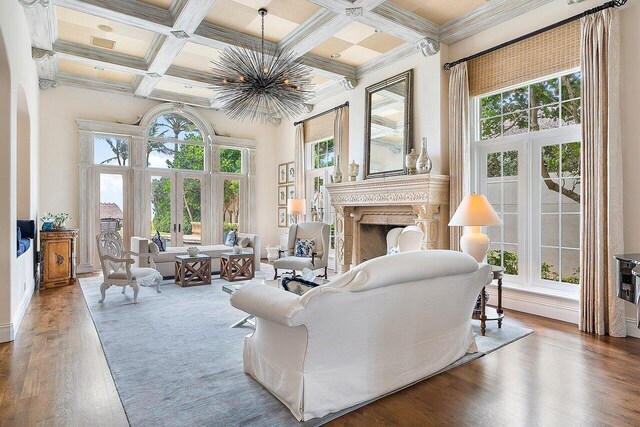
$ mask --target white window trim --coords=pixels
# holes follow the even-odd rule
[[[519,263],[519,277],[505,275],[505,286],[509,288],[576,301],[580,292],[580,286],[541,279],[539,269],[532,266],[540,266],[540,255],[536,249],[540,247],[540,180],[532,183],[533,173],[530,169],[532,164],[539,164],[540,146],[581,141],[581,125],[577,124],[515,135],[503,136],[494,139],[482,140],[479,134],[480,113],[479,102],[481,98],[539,82],[580,70],[574,69],[508,87],[472,98],[470,104],[471,168],[471,188],[477,192],[486,195],[486,188],[481,188],[481,176],[486,176],[486,171],[482,166],[482,160],[489,152],[518,150],[518,172],[519,176],[518,195],[518,258],[527,261]],[[527,242],[526,236],[531,236]],[[538,208],[533,212],[533,207]]]

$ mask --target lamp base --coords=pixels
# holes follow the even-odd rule
[[[485,258],[490,245],[490,241],[487,235],[481,232],[480,231],[480,227],[465,227],[465,231],[460,240],[460,245],[462,252],[472,256],[479,263],[483,262]]]

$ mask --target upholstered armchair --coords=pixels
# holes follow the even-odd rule
[[[424,233],[416,226],[408,226],[403,228],[401,227],[395,228],[389,231],[386,238],[387,242],[387,253],[397,253],[421,250]]]
[[[122,294],[125,294],[127,284],[132,287],[134,295],[134,304],[137,303],[137,297],[140,285],[145,286],[155,284],[157,292],[161,292],[159,287],[162,280],[162,276],[155,268],[155,263],[152,257],[157,256],[159,251],[157,246],[154,242],[149,244],[150,253],[142,254],[123,250],[122,240],[120,234],[114,231],[103,231],[97,237],[97,243],[100,260],[103,273],[103,282],[100,287],[101,295],[100,303],[104,302],[106,290],[113,285],[122,287]],[[132,256],[149,258],[150,267],[131,267],[135,262]]]
[[[292,224],[289,230],[287,248],[279,251],[279,258],[274,263],[275,274],[274,278],[278,278],[278,269],[283,270],[301,271],[305,268],[313,270],[324,269],[324,274],[320,275],[327,278],[327,273],[329,249],[329,242],[330,228],[329,224],[318,222],[305,222],[298,224]],[[310,256],[296,256],[296,243],[297,239],[304,240],[314,239],[315,243],[315,248]]]

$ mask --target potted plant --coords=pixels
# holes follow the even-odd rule
[[[66,221],[70,218],[69,214],[65,213],[52,214],[52,213],[48,211],[42,219],[43,225],[42,229],[46,231],[55,230],[64,230]]]

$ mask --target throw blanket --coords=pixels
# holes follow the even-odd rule
[[[300,276],[297,275],[292,277],[286,277],[281,279],[282,286],[285,290],[296,294],[298,295],[302,295],[306,292],[320,285],[314,282],[305,280]]]

